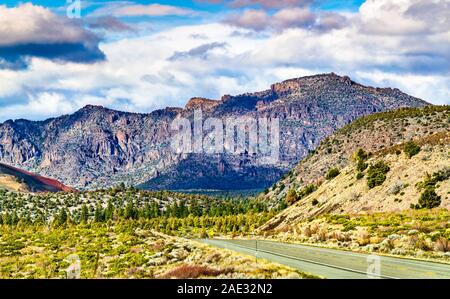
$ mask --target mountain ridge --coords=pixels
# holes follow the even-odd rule
[[[186,189],[185,179],[176,168],[182,161],[191,160],[194,169],[181,169],[181,174],[185,172],[202,173],[203,177],[213,177],[212,182],[223,179],[232,183],[224,189],[240,189],[254,186],[268,186],[317,146],[321,140],[346,124],[362,116],[401,107],[421,107],[429,104],[417,98],[409,96],[395,89],[366,87],[333,73],[297,78],[274,84],[264,91],[233,96],[225,95],[219,100],[194,98],[188,101],[185,108],[170,107],[147,113],[134,113],[118,111],[100,106],[88,105],[72,114],[35,122],[25,120],[7,121],[0,125],[0,161],[12,165],[53,177],[67,184],[83,189],[99,188],[122,182],[132,185],[155,185],[152,180],[158,179],[157,189],[179,189],[181,184]],[[170,127],[173,120],[178,117],[192,118],[194,109],[203,108],[204,117],[217,117],[223,119],[237,116],[279,118],[281,123],[280,161],[269,169],[263,168],[259,161],[227,154],[194,156],[190,154],[179,154],[171,152],[169,146],[173,133]],[[202,182],[204,189],[215,189],[215,185],[206,181]],[[250,177],[243,186],[236,186],[239,178]],[[191,179],[196,187],[200,185],[194,175]],[[216,161],[216,166],[211,168],[211,161]]]

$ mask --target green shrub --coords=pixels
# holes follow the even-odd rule
[[[370,189],[374,188],[374,187],[382,185],[386,179],[386,174],[390,171],[390,167],[384,162],[380,161],[375,164],[370,166],[367,172],[367,179],[368,185]]]
[[[360,172],[358,172],[356,176],[356,179],[359,180],[363,178],[364,177],[364,173]]]
[[[432,175],[427,174],[426,178],[425,180],[418,183],[416,185],[417,188],[422,189],[429,187],[436,187],[436,185],[440,182],[447,180],[450,178],[450,169],[449,167],[445,167],[445,168],[432,174]]]
[[[333,168],[329,170],[326,175],[326,179],[329,180],[330,180],[336,177],[340,174],[340,172],[337,168]]]
[[[312,205],[315,206],[319,204],[319,201],[317,199],[313,199],[312,201]]]
[[[425,189],[425,190],[421,195],[419,199],[419,206],[422,208],[426,208],[431,209],[440,206],[441,202],[441,196],[437,195],[437,194],[434,189],[434,188],[429,187]]]
[[[317,187],[313,184],[309,184],[311,185],[308,185],[300,191],[298,195],[299,195],[300,199],[305,197],[317,190]]]
[[[368,164],[361,160],[360,159],[357,163],[357,170],[358,172],[362,172],[366,170],[368,166]]]
[[[356,161],[366,161],[370,155],[366,152],[361,148],[354,153],[353,158]]]
[[[410,206],[411,209],[420,210],[421,208],[422,207],[418,204],[415,204],[411,203]]]
[[[292,205],[293,204],[299,200],[299,197],[295,189],[293,188],[291,188],[286,196],[285,201],[288,205]]]
[[[416,155],[420,152],[421,148],[414,142],[412,141],[405,143],[404,150],[405,154],[410,158]]]

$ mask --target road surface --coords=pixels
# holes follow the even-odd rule
[[[224,248],[251,255],[294,268],[302,271],[308,273],[331,279],[360,279],[375,278],[408,279],[450,279],[450,265],[409,259],[381,256],[376,256],[367,254],[301,245],[267,241],[243,240],[202,239],[200,241],[217,247]]]

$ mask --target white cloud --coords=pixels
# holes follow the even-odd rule
[[[390,0],[367,0],[360,8],[359,19],[362,32],[371,34],[392,35],[430,34],[428,33],[447,32],[450,26],[450,20],[449,16],[450,4],[449,0],[398,0],[394,1]]]
[[[18,72],[0,70],[0,97],[15,97],[28,100],[28,104],[20,105],[12,103],[1,108],[0,119],[15,117],[31,117],[28,111],[33,109],[32,117],[39,118],[57,115],[75,110],[88,103],[101,104],[116,109],[140,112],[147,112],[168,106],[183,106],[190,97],[196,96],[217,98],[224,94],[234,94],[267,89],[271,83],[295,77],[333,71],[342,75],[348,75],[360,82],[373,85],[396,87],[410,94],[437,104],[449,104],[450,94],[450,75],[446,67],[449,63],[450,28],[445,32],[432,32],[417,38],[417,33],[407,30],[400,34],[367,34],[360,28],[365,12],[346,16],[349,20],[348,26],[329,31],[308,30],[304,28],[293,28],[283,31],[257,34],[251,30],[239,29],[223,24],[206,24],[177,27],[145,36],[123,39],[99,45],[108,60],[91,65],[69,63],[64,65],[37,58],[33,59],[29,69]],[[207,55],[182,55],[183,59],[168,59],[176,53],[199,53],[198,49],[209,50]],[[46,102],[62,107],[57,109],[37,109],[36,102],[46,107]],[[389,6],[375,6],[371,9],[390,10]],[[227,45],[224,47],[211,47],[211,45]]]
[[[93,37],[78,26],[70,23],[69,19],[60,17],[54,14],[46,8],[40,6],[36,6],[30,3],[26,3],[13,8],[9,8],[0,4],[0,46],[5,45],[31,43],[80,42]]]
[[[112,3],[96,10],[90,16],[108,15],[112,15],[120,17],[123,16],[150,16],[154,17],[167,16],[194,16],[198,14],[196,11],[186,8],[175,6],[170,5],[152,4],[145,5],[139,4],[132,4],[124,2],[125,3]]]
[[[413,96],[427,100],[435,104],[450,105],[450,78],[443,76],[425,76],[410,74],[393,74],[377,72],[372,73],[366,72],[357,72],[357,77],[367,82],[372,82],[378,86],[383,87],[390,87],[394,86]]]
[[[234,13],[230,14],[224,19],[224,23],[234,26],[259,31],[275,29],[274,30],[282,31],[289,28],[302,28],[317,29],[325,31],[332,29],[341,28],[347,25],[347,19],[345,15],[330,12],[314,13],[308,8],[293,7],[281,9],[272,14],[262,9],[247,9],[242,12]]]
[[[35,95],[31,95],[28,102],[24,104],[15,104],[5,107],[0,110],[0,119],[11,119],[25,117],[25,115],[27,119],[39,119],[42,117],[49,117],[55,115],[64,114],[73,111],[74,105],[64,97],[64,95],[56,93],[49,93],[46,92]]]
[[[62,16],[57,15],[43,7],[34,5],[30,3],[26,3],[15,7],[10,8],[0,4],[0,68],[22,69],[27,67],[30,57],[40,57],[53,60],[64,61],[73,61],[87,63],[91,63],[104,59],[103,53],[98,49],[99,38],[93,33],[83,28],[80,24]]]

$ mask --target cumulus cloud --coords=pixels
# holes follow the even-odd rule
[[[324,30],[325,31],[333,29],[341,29],[349,25],[350,21],[347,17],[341,14],[329,12],[325,12],[320,15],[316,22],[316,28],[320,30]]]
[[[114,3],[110,4],[98,9],[91,14],[92,16],[105,15],[113,15],[117,17],[122,17],[149,16],[153,17],[170,16],[192,16],[197,15],[196,11],[186,8],[175,6],[170,5],[154,4],[142,5],[144,4],[130,4],[126,3]]]
[[[71,102],[66,99],[64,95],[56,93],[51,93],[46,92],[30,96],[28,102],[15,104],[5,107],[0,108],[0,119],[9,119],[22,118],[25,114],[28,119],[39,119],[43,117],[48,117],[59,114],[65,114],[73,111],[74,106]]]
[[[115,32],[118,32],[133,31],[133,28],[128,25],[124,23],[119,19],[115,17],[111,16],[100,16],[102,17],[93,18],[88,20],[87,23],[90,29],[98,29]]]
[[[419,35],[442,32],[447,32],[450,27],[450,19],[449,15],[450,7],[450,2],[447,0],[437,0],[433,1],[425,0],[404,0],[400,1],[380,0],[367,0],[360,8],[358,16],[361,31],[367,34],[390,35]]]
[[[103,54],[98,47],[100,40],[95,34],[84,29],[79,25],[66,18],[58,16],[46,9],[42,7],[27,3],[14,8],[9,8],[5,6],[0,6],[0,68],[9,68],[16,69],[25,68],[28,64],[31,57],[38,57],[56,60],[66,62],[68,61],[86,63],[90,63],[102,60],[105,58]]]
[[[448,31],[448,28],[450,28],[450,2],[446,0],[428,1],[421,0],[414,3],[405,10],[404,15],[411,18],[418,19],[422,20],[428,24],[429,32],[443,32]]]
[[[316,15],[312,13],[309,9],[303,8],[291,8],[289,9],[283,9],[274,14],[273,18],[274,26],[278,28],[284,28],[303,27],[307,28],[313,26],[316,20]]]
[[[168,106],[183,106],[190,97],[199,96],[216,99],[225,94],[236,94],[267,89],[272,83],[291,78],[332,71],[368,85],[399,88],[403,91],[436,104],[450,104],[450,48],[450,28],[432,29],[425,34],[423,30],[406,30],[400,33],[397,28],[384,29],[384,33],[367,31],[367,21],[380,15],[390,16],[396,9],[386,4],[393,1],[377,0],[366,3],[359,12],[344,15],[347,25],[341,26],[342,20],[334,20],[340,16],[330,13],[319,13],[312,29],[309,25],[287,23],[290,30],[277,30],[255,31],[252,27],[237,28],[219,22],[170,28],[142,36],[101,43],[101,49],[108,59],[100,64],[84,64],[68,63],[63,66],[50,60],[34,58],[27,70],[17,72],[10,70],[0,69],[0,119],[15,117],[29,117],[27,110],[48,98],[64,108],[65,114],[89,103],[98,104],[121,110],[140,112],[147,112]],[[404,24],[412,20],[434,26],[432,20],[428,21],[425,12],[421,12],[420,21],[411,8],[421,0],[402,0],[404,13],[397,15],[399,23]],[[39,111],[34,118],[60,115],[62,111],[56,110]],[[22,99],[22,103],[2,101],[1,97]],[[320,25],[335,30],[321,30]],[[54,99],[60,97],[59,102]]]
[[[286,8],[278,10],[272,15],[264,10],[260,9],[249,9],[239,12],[231,14],[225,18],[224,23],[234,26],[259,31],[270,29],[274,29],[280,31],[291,28],[303,28],[316,29],[324,31],[334,29],[340,29],[348,24],[346,16],[337,13],[327,12],[314,13],[308,8],[292,7],[294,8]]]
[[[225,3],[232,7],[260,6],[266,8],[278,8],[293,7],[306,6],[315,1],[311,0],[197,0],[200,2],[205,2],[215,4],[221,4]]]
[[[356,72],[355,76],[359,79],[369,83],[370,84],[382,87],[390,87],[394,86],[408,93],[420,98],[425,99],[435,104],[450,105],[450,89],[448,88],[450,85],[450,77],[446,76],[436,75],[430,76],[410,74],[398,74],[386,73],[378,71],[370,72],[365,71],[361,72]]]
[[[235,13],[228,16],[224,21],[226,23],[235,26],[249,29],[258,30],[262,30],[266,29],[269,25],[270,20],[270,16],[266,12],[262,10],[248,9],[242,13]]]
[[[188,51],[176,52],[168,59],[173,61],[186,58],[191,58],[196,57],[201,59],[205,59],[208,57],[208,53],[213,50],[216,49],[222,49],[226,47],[227,45],[226,43],[214,42],[212,43],[204,44],[194,48],[193,48]]]

